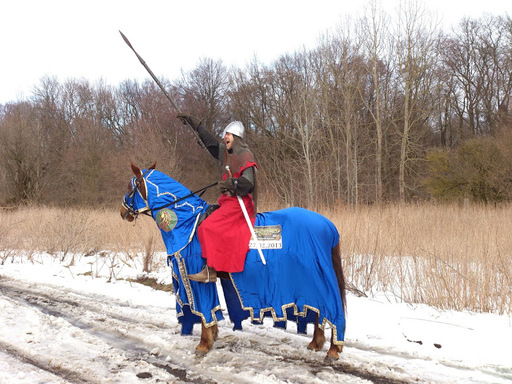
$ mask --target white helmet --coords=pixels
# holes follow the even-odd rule
[[[229,124],[226,127],[223,132],[222,137],[224,137],[226,133],[230,133],[237,136],[241,138],[243,138],[244,132],[244,128],[243,124],[239,121],[234,121]]]

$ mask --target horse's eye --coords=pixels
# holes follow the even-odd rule
[[[127,186],[128,190],[128,192],[131,192],[132,190],[132,185],[130,181]]]

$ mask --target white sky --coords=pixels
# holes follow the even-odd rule
[[[21,0],[11,1],[5,0],[0,8],[0,104],[30,97],[33,89],[44,75],[56,76],[60,82],[70,78],[85,78],[94,83],[101,78],[108,84],[115,85],[126,79],[136,79],[141,81],[149,76],[119,35],[118,30],[123,32],[156,75],[173,80],[179,77],[182,70],[186,72],[196,67],[200,59],[206,57],[223,61],[224,65],[243,67],[255,57],[261,62],[269,63],[283,54],[314,46],[322,34],[339,26],[347,15],[357,16],[367,2],[363,0],[260,0],[256,1],[230,0],[148,0],[144,1],[126,0]],[[512,3],[508,0],[429,0],[424,3],[440,15],[448,25],[455,25],[463,16],[480,17],[484,12],[500,15],[512,15]],[[382,0],[391,10],[398,0]]]

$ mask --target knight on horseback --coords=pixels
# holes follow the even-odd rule
[[[218,188],[221,194],[218,200],[219,208],[213,211],[201,224],[198,228],[197,233],[201,245],[202,255],[206,260],[206,265],[200,272],[189,276],[190,280],[208,283],[217,281],[217,270],[231,273],[243,271],[246,255],[249,250],[250,230],[247,224],[237,196],[240,196],[251,219],[253,226],[256,215],[256,173],[257,167],[252,153],[243,139],[244,133],[244,125],[238,121],[234,121],[227,125],[222,135],[224,141],[220,141],[205,128],[199,119],[187,114],[178,114],[178,118],[185,124],[189,125],[198,132],[199,137],[213,157],[222,163],[224,169],[223,180],[218,183]],[[229,252],[226,252],[226,244],[229,244]]]

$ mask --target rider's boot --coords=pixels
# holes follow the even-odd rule
[[[216,282],[217,278],[217,273],[215,269],[211,267],[207,266],[205,266],[199,273],[190,275],[188,276],[189,280],[191,280],[206,283],[212,282]]]

